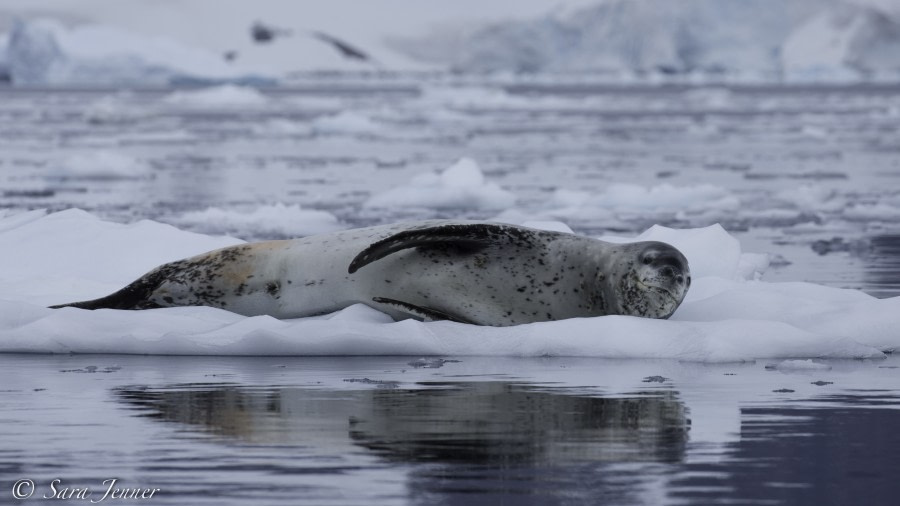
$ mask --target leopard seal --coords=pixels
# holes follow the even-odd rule
[[[624,315],[667,319],[681,303],[691,283],[687,259],[676,248],[661,242],[611,243],[577,235],[491,222],[435,220],[348,230],[303,238],[236,245],[159,266],[115,293],[98,299],[61,305],[85,309],[144,309],[179,306],[214,306],[247,316],[268,315],[278,318],[293,318],[326,314],[360,302],[398,319],[447,320],[490,326],[504,326],[577,317]]]

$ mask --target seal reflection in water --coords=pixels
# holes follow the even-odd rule
[[[267,315],[279,318],[292,318],[325,314],[362,302],[397,319],[448,320],[483,325],[504,326],[577,317],[624,315],[667,319],[681,303],[691,283],[687,259],[675,248],[662,242],[610,243],[577,235],[496,223],[440,220],[371,227],[297,239],[238,245],[162,265],[115,293],[99,299],[56,306],[89,309],[140,309],[199,305],[223,308],[246,316]]]
[[[387,388],[371,388],[339,392],[318,388],[262,388],[233,385],[170,385],[163,388],[143,387],[124,387],[115,391],[116,400],[141,409],[143,415],[158,420],[190,425],[201,431],[254,443],[300,445],[316,455],[315,447],[327,447],[338,453],[348,453],[347,443],[359,446],[387,459],[409,462],[570,464],[581,461],[612,461],[677,462],[683,459],[690,428],[689,412],[675,391],[639,391],[623,397],[594,396],[563,388],[551,388],[501,381],[478,381],[470,382],[422,382],[409,389],[386,383]]]

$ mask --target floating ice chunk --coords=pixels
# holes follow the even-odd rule
[[[529,324],[513,327],[482,327],[446,322],[425,323],[412,320],[388,323],[373,322],[364,311],[362,318],[346,317],[330,319],[312,318],[280,321],[266,316],[244,318],[218,309],[198,307],[137,311],[100,310],[92,312],[69,308],[57,311],[34,307],[22,307],[22,303],[0,300],[0,314],[16,316],[0,318],[0,351],[11,352],[254,355],[413,355],[574,356],[668,358],[697,361],[729,361],[802,356],[858,358],[882,357],[879,351],[848,339],[820,336],[782,323],[758,321],[678,322],[617,316]]]
[[[294,137],[292,136],[305,137],[315,134],[315,129],[307,123],[282,119],[272,119],[262,123],[253,125],[254,132],[260,135],[269,136],[283,136]]]
[[[892,205],[887,202],[880,202],[872,204],[854,204],[844,209],[842,215],[845,219],[853,221],[882,221],[897,222],[900,218],[900,207]]]
[[[724,108],[730,106],[734,103],[734,95],[729,89],[721,87],[703,87],[686,90],[682,96],[690,103],[696,107],[705,108]]]
[[[827,188],[820,185],[807,185],[809,184],[790,189],[781,191],[775,194],[775,199],[783,202],[787,205],[801,210],[818,211],[839,211],[847,205],[846,199],[839,195],[836,190]]]
[[[225,108],[250,108],[266,106],[270,100],[258,90],[249,87],[225,84],[197,90],[183,91],[175,91],[162,98],[163,103],[185,107],[212,108],[218,109]]]
[[[833,369],[830,365],[819,362],[816,362],[811,359],[804,360],[786,360],[776,364],[771,368],[786,371],[792,370],[799,371],[824,371]]]
[[[148,176],[149,169],[145,162],[123,153],[116,151],[91,151],[71,155],[57,162],[50,163],[50,176],[63,179],[92,180],[138,179]]]
[[[145,113],[141,110],[134,107],[136,106],[125,107],[121,96],[128,92],[123,92],[118,94],[104,96],[88,105],[84,111],[84,117],[86,121],[96,124],[122,123],[137,120]]]
[[[201,211],[194,211],[185,213],[172,219],[176,224],[206,233],[240,235],[241,231],[252,231],[255,238],[291,238],[330,232],[345,228],[333,214],[325,211],[304,209],[296,204],[288,205],[278,203],[271,205],[263,205],[247,209],[242,208],[230,209],[211,207]]]
[[[368,117],[352,111],[343,111],[337,114],[319,117],[313,121],[312,126],[315,131],[322,134],[369,134],[374,133],[381,129],[378,124]]]
[[[556,190],[549,201],[544,207],[543,215],[554,218],[582,220],[598,220],[611,215],[619,219],[626,219],[633,215],[669,217],[677,213],[680,219],[690,220],[695,218],[701,221],[715,221],[716,217],[729,215],[741,205],[739,199],[726,189],[708,184],[678,187],[667,183],[650,187],[627,183],[612,183],[602,192],[595,194],[582,191],[562,189]]]
[[[502,209],[513,205],[515,201],[514,195],[492,182],[488,182],[477,163],[470,158],[463,158],[439,174],[431,173],[422,174],[412,179],[408,185],[401,186],[373,196],[363,204],[367,207],[381,208],[398,207],[417,207],[439,209],[459,208],[464,209]]]

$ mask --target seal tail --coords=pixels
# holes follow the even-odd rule
[[[161,281],[160,271],[156,270],[142,277],[123,288],[109,295],[95,299],[51,306],[48,308],[55,309],[70,307],[89,310],[104,309],[138,310],[164,307],[150,300],[150,296],[159,285]]]

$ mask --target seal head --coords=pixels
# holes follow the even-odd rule
[[[619,314],[665,319],[671,316],[683,300],[691,283],[690,271],[687,260],[681,252],[672,246],[663,242],[647,241],[627,245],[628,252],[620,258],[629,258],[626,268],[622,270],[615,284],[616,300],[619,306]]]

